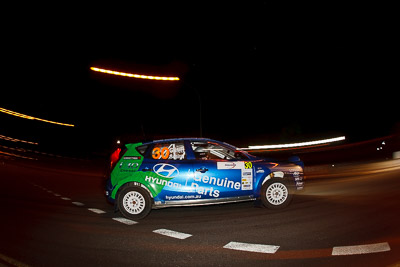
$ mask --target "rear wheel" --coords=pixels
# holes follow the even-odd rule
[[[128,185],[121,190],[118,195],[118,203],[119,209],[123,215],[127,218],[136,220],[141,219],[147,216],[151,210],[151,200],[150,196],[146,190],[140,187],[136,186],[130,186]]]
[[[280,178],[278,179],[273,179],[269,180],[262,186],[261,191],[261,200],[264,206],[271,209],[280,209],[288,206],[290,203],[293,197],[288,186],[285,181]]]

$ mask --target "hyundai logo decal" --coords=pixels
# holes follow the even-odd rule
[[[162,163],[158,163],[160,164],[156,164],[153,168],[153,171],[159,175],[168,178],[173,178],[179,175],[179,171],[175,166],[168,164]]]

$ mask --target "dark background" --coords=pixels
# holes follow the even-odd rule
[[[291,6],[275,7],[263,2],[218,5],[194,2],[190,4],[160,5],[155,3],[125,7],[54,7],[48,8],[36,6],[10,9],[3,23],[1,107],[44,119],[75,124],[73,128],[22,119],[0,113],[0,134],[38,142],[42,149],[66,153],[98,152],[109,149],[116,140],[137,141],[148,139],[200,135],[200,104],[202,136],[228,142],[240,147],[256,145],[306,141],[345,135],[349,143],[385,136],[398,131],[399,120],[397,104],[398,84],[396,65],[399,59],[398,44],[391,7],[362,6]],[[180,77],[180,82],[171,82],[135,79],[96,73],[90,70],[91,66],[141,74]]]

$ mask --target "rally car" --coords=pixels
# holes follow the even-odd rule
[[[260,200],[265,207],[275,209],[286,207],[291,201],[293,194],[304,187],[303,174],[303,164],[298,157],[293,157],[291,161],[285,162],[277,162],[257,157],[226,143],[204,138],[182,138],[161,140],[144,143],[126,144],[123,148],[119,148],[111,155],[111,172],[106,184],[106,196],[125,217],[131,219],[141,219],[148,215],[152,208],[158,208],[176,206],[185,206],[215,204],[253,200]]]

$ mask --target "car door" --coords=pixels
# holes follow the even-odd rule
[[[183,141],[171,141],[165,142],[155,143],[150,149],[145,158],[140,168],[140,171],[145,172],[144,181],[146,185],[152,187],[157,194],[154,198],[154,201],[164,203],[168,201],[184,200],[193,190],[187,185],[188,181],[193,179],[194,173],[192,165],[192,162],[187,160],[186,149]]]
[[[219,144],[208,141],[193,141],[191,144],[195,159],[193,166],[194,170],[194,174],[192,186],[202,198],[227,198],[245,196],[253,195],[253,170],[251,162],[247,162],[242,159],[235,158],[235,151]]]

